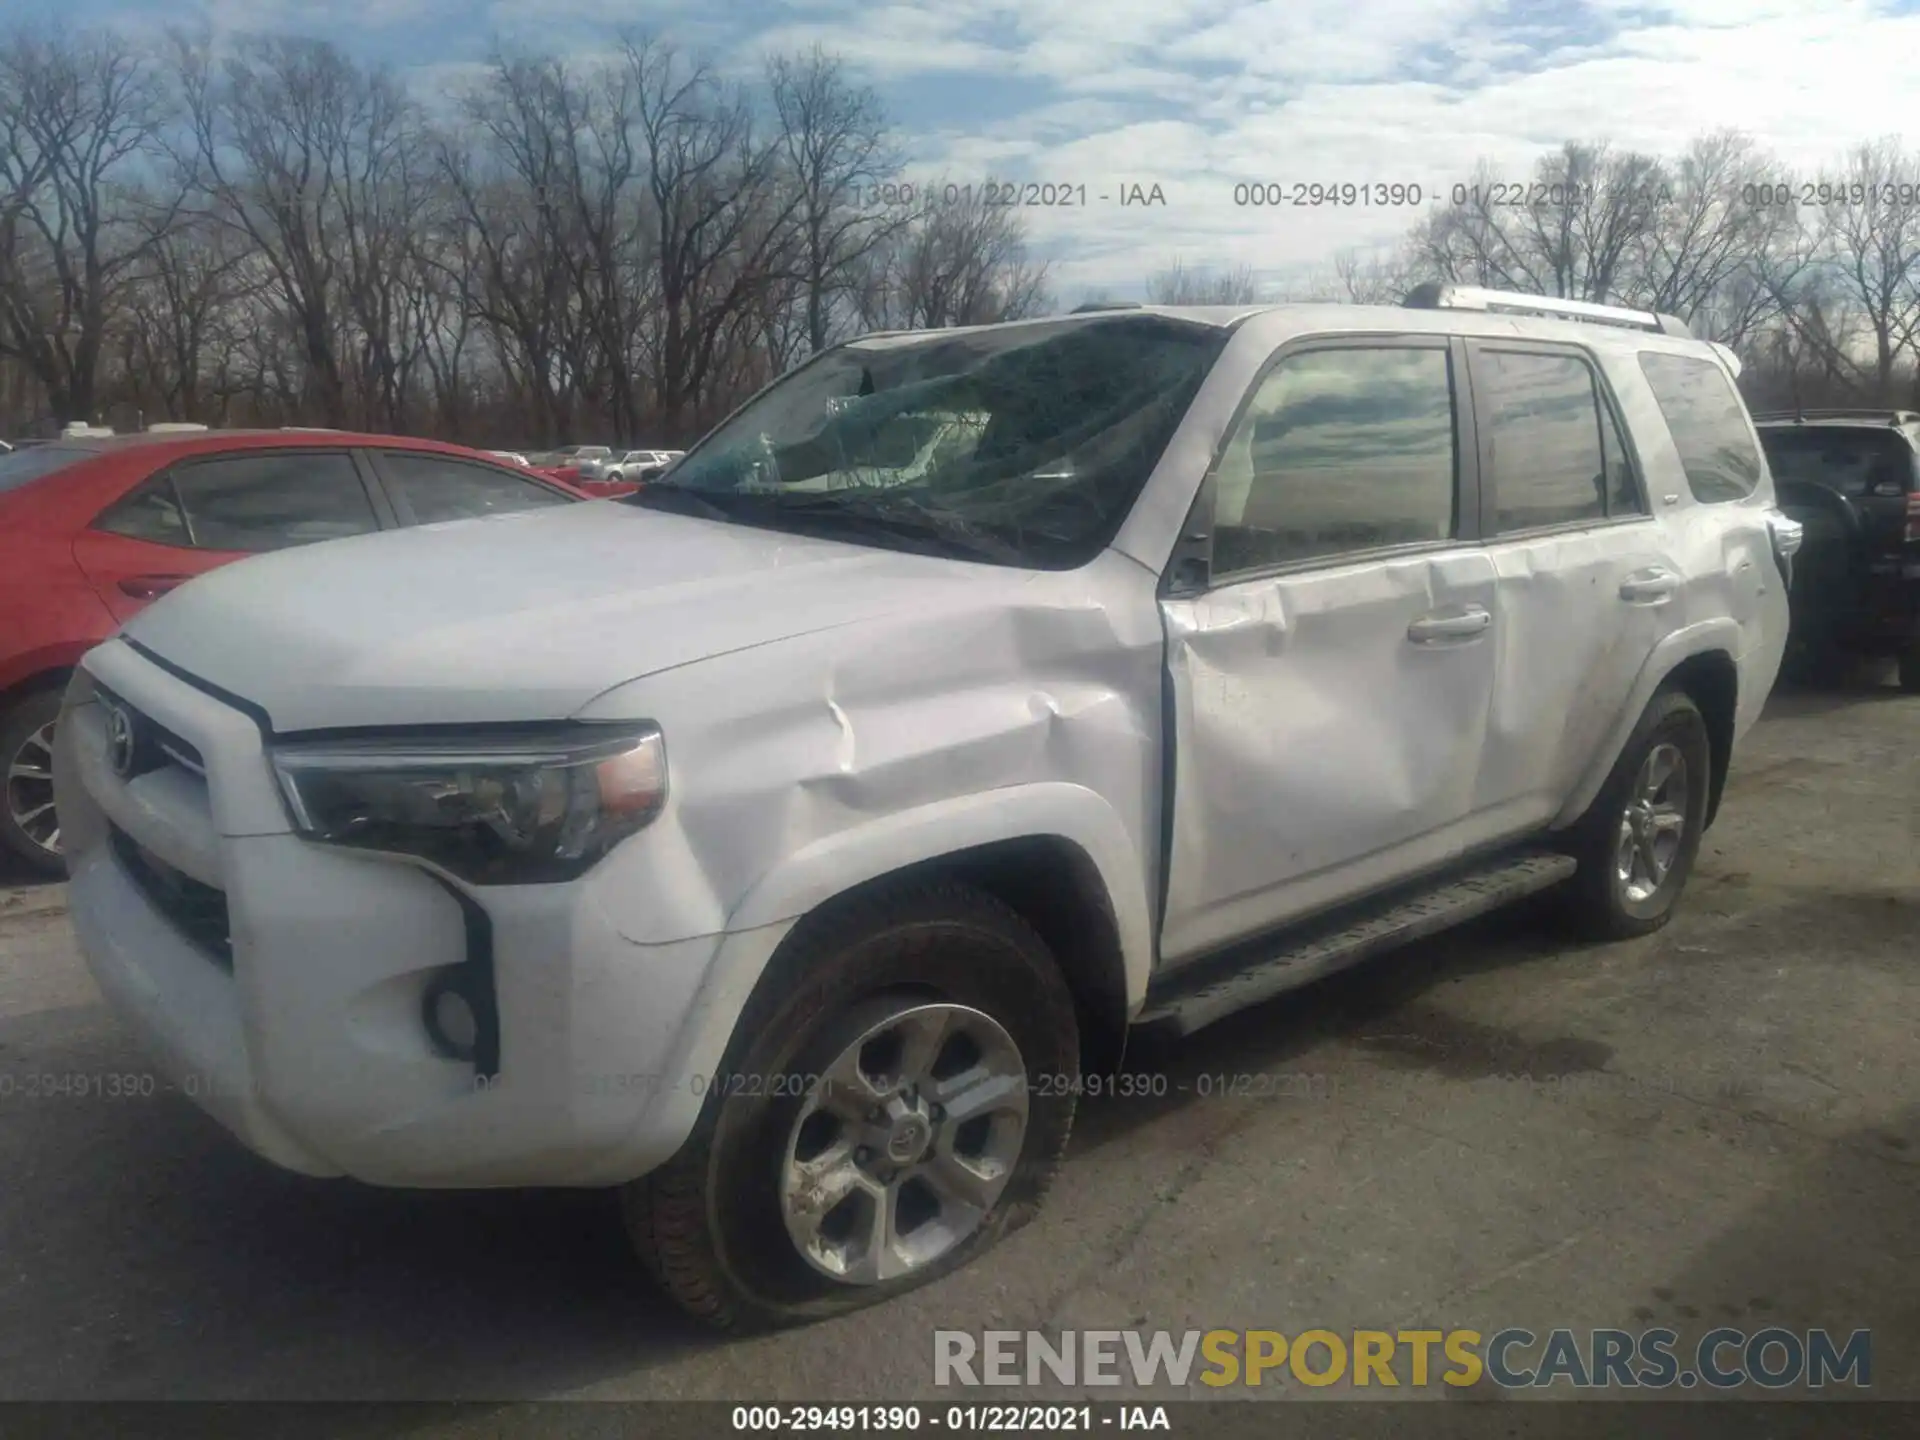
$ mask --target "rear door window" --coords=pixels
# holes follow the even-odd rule
[[[573,503],[574,497],[504,469],[424,452],[382,451],[378,456],[380,472],[403,520],[425,524],[542,508]]]
[[[290,452],[260,450],[188,462],[176,467],[170,475],[194,544],[203,549],[255,553],[373,532],[381,526],[351,456],[346,452]]]
[[[1602,521],[1612,507],[1638,511],[1637,493],[1629,506],[1632,482],[1624,448],[1597,387],[1594,372],[1576,353],[1480,348],[1474,353],[1475,385],[1486,415],[1496,532],[1505,533]]]

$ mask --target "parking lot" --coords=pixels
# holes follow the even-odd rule
[[[26,1094],[26,1076],[139,1074],[146,1064],[100,1003],[70,940],[58,887],[0,889],[0,1128],[0,1393],[12,1398],[931,1398],[934,1328],[1474,1328],[1790,1326],[1872,1330],[1876,1394],[1920,1398],[1920,982],[1920,700],[1861,686],[1781,695],[1745,747],[1678,920],[1651,939],[1605,949],[1559,949],[1523,916],[1498,917],[1221,1024],[1162,1059],[1172,1081],[1164,1097],[1088,1102],[1063,1177],[1039,1219],[978,1265],[895,1304],[793,1334],[724,1344],[692,1329],[652,1294],[628,1257],[608,1196],[559,1193],[410,1194],[286,1176],[243,1153],[184,1099]],[[1259,1076],[1239,1098],[1199,1097],[1198,1076]]]

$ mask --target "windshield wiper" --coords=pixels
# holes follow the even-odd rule
[[[849,497],[847,491],[813,496],[780,496],[770,507],[771,511],[879,528],[893,535],[942,541],[951,547],[976,556],[1030,567],[1032,560],[1020,547],[984,531],[957,513],[930,506],[904,495]]]

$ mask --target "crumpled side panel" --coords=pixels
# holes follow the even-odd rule
[[[1194,600],[1165,602],[1170,671],[1174,687],[1176,768],[1170,880],[1163,942],[1170,961],[1287,920],[1362,881],[1354,866],[1385,860],[1408,845],[1462,824],[1470,814],[1494,677],[1494,649],[1489,637],[1428,647],[1410,641],[1408,628],[1423,618],[1493,601],[1493,567],[1475,550],[1247,581]]]
[[[1120,816],[1138,860],[1128,882],[1149,894],[1156,885],[1162,640],[1151,575],[1111,553],[1081,572],[1036,575],[978,567],[978,581],[944,588],[873,621],[763,646],[647,678],[601,699],[590,713],[640,715],[660,723],[666,736],[672,794],[670,810],[644,839],[700,898],[696,906],[684,892],[674,908],[683,918],[696,909],[718,929],[744,896],[789,858],[819,844],[904,815],[1018,786],[1065,783],[1084,787]],[[639,896],[602,898],[629,938],[659,940],[660,917]]]

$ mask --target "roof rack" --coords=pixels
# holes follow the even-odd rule
[[[1891,429],[1902,425],[1920,423],[1920,412],[1879,407],[1837,407],[1793,409],[1763,412],[1754,415],[1755,422],[1803,423],[1809,419],[1851,419],[1884,421]]]
[[[1141,302],[1129,301],[1089,301],[1075,307],[1069,314],[1078,314],[1108,311],[1137,309],[1144,308]]]
[[[1491,313],[1504,312],[1622,326],[1683,338],[1696,338],[1684,320],[1672,315],[1547,296],[1430,282],[1415,287],[1404,299],[1403,308],[1472,310]]]

